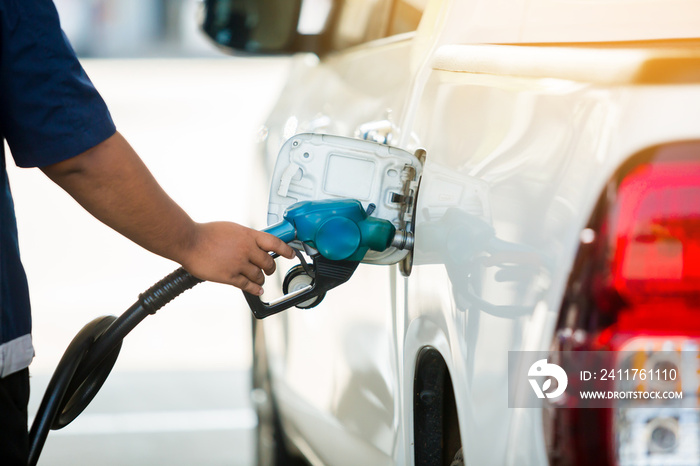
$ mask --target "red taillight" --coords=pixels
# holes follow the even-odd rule
[[[679,331],[683,334],[700,333],[700,161],[679,161],[660,158],[639,165],[623,178],[616,190],[616,197],[601,225],[601,230],[608,233],[602,251],[607,254],[609,276],[603,279],[596,291],[607,297],[614,296],[618,297],[607,311],[615,314],[615,322],[600,335],[599,343],[612,349],[619,349],[624,339],[621,335],[637,336],[641,333],[666,333]],[[695,143],[689,147],[697,149]]]
[[[700,346],[700,140],[655,147],[632,158],[607,187],[586,230],[565,296],[552,349],[556,351],[670,351],[697,350]],[[599,464],[700,464],[700,439],[697,435],[700,416],[675,415],[667,410],[660,414],[653,409],[633,408],[633,418],[613,404],[611,409],[545,408],[545,428],[551,464]],[[672,424],[677,426],[678,439],[684,436],[683,453],[676,457],[673,446],[663,449],[654,444],[656,438],[670,438],[647,430],[667,428]],[[693,454],[688,463],[688,450]]]
[[[614,285],[618,292],[632,304],[644,303],[653,297],[697,300],[700,288],[700,162],[651,162],[640,166],[628,175],[619,186],[616,213],[612,239],[614,252],[613,269]]]

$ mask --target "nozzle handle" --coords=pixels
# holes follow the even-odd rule
[[[315,276],[311,285],[299,291],[293,292],[271,302],[265,302],[258,296],[244,292],[244,296],[256,318],[261,319],[270,316],[307,301],[319,298],[319,302],[326,292],[349,280],[358,266],[360,261],[337,261],[328,259],[318,254],[314,259]]]

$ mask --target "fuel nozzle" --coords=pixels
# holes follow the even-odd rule
[[[352,199],[335,200],[303,201],[290,206],[285,212],[283,221],[264,230],[265,231],[279,237],[286,242],[299,241],[316,250],[324,257],[331,260],[342,260],[361,261],[369,250],[383,251],[392,245],[396,232],[395,226],[387,220],[372,217],[367,213],[359,201]]]
[[[405,230],[396,230],[394,237],[391,242],[391,246],[401,250],[407,250],[412,251],[414,246],[414,237],[413,233]]]
[[[294,268],[295,279],[284,282],[294,283],[295,289],[284,289],[286,295],[269,303],[263,302],[259,297],[245,293],[246,298],[255,316],[259,319],[294,306],[313,307],[319,303],[327,291],[349,280],[357,267],[369,250],[381,252],[392,246],[404,249],[412,245],[412,237],[405,232],[399,234],[393,224],[387,220],[370,216],[359,201],[352,199],[335,200],[303,201],[290,206],[285,212],[283,221],[264,230],[288,243],[301,242],[306,248],[316,252],[311,256],[313,264]]]

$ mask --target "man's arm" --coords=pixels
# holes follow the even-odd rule
[[[253,294],[261,294],[264,281],[263,271],[270,276],[275,270],[275,262],[266,252],[273,251],[291,259],[294,255],[292,248],[274,236],[230,222],[196,223],[163,191],[136,153],[120,134],[116,134],[80,155],[58,163],[42,167],[43,172],[99,220],[148,250],[179,263],[192,274],[201,279],[234,285]]]

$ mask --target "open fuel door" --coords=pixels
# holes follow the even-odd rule
[[[372,212],[372,216],[390,221],[398,230],[407,232],[407,241],[412,241],[413,225],[413,215],[420,176],[422,172],[422,163],[417,156],[401,149],[371,141],[321,134],[302,133],[294,136],[285,143],[279,152],[272,179],[268,210],[268,224],[272,225],[282,220],[285,210],[296,202],[330,199],[357,199],[365,209]],[[392,264],[403,260],[411,250],[410,246],[403,249],[391,247],[381,252],[369,251],[361,262],[375,264]]]

